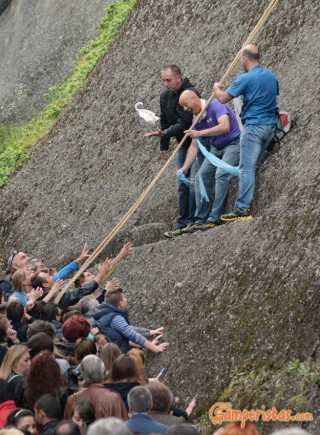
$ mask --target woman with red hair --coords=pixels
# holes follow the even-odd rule
[[[83,317],[78,315],[73,315],[65,321],[62,326],[62,332],[64,340],[61,342],[57,343],[56,347],[59,351],[67,360],[71,365],[77,365],[77,362],[75,358],[75,351],[76,341],[80,338],[87,338],[90,332],[91,327],[89,322]]]
[[[27,386],[25,391],[25,395],[28,408],[33,409],[36,402],[43,394],[50,394],[59,398],[63,409],[67,400],[64,380],[59,366],[52,352],[48,351],[43,351],[37,355],[32,359],[30,369],[27,378]]]

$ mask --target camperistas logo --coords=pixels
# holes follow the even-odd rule
[[[291,422],[313,421],[313,413],[301,413],[293,414],[290,409],[277,410],[274,406],[270,409],[266,409],[263,404],[260,409],[245,409],[241,410],[233,409],[231,403],[225,402],[217,402],[210,408],[209,415],[210,420],[214,425],[221,424],[225,422],[241,422],[241,427],[244,428],[247,421],[254,422],[263,421],[268,422],[268,421]]]

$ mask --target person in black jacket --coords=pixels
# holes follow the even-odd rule
[[[36,401],[34,409],[35,413],[35,421],[40,427],[39,435],[55,435],[55,429],[62,417],[62,412],[60,402],[58,397],[48,394],[44,394]]]
[[[99,285],[106,274],[111,270],[112,266],[112,260],[106,259],[99,268],[99,270],[95,277],[87,283],[81,287],[74,289],[70,289],[64,293],[58,305],[60,309],[64,308],[68,306],[77,304],[83,297],[92,293],[98,289]],[[34,288],[40,287],[46,292],[52,288],[54,284],[54,278],[47,273],[43,272],[39,272],[32,277],[31,283]]]
[[[166,88],[160,95],[160,130],[145,134],[145,137],[160,137],[160,156],[166,161],[169,157],[169,145],[171,137],[175,137],[178,143],[184,138],[184,131],[189,129],[192,123],[192,114],[183,110],[179,103],[179,98],[182,92],[186,90],[192,90],[200,97],[199,91],[190,83],[188,78],[183,78],[180,68],[176,65],[166,65],[162,72],[162,79],[163,83]],[[189,225],[193,224],[196,205],[195,202],[194,188],[190,187],[180,181],[178,186],[179,208],[179,215],[176,225],[176,230],[165,233],[165,237],[174,237],[183,234],[183,229]],[[188,138],[178,152],[177,161],[178,169],[182,167],[189,147],[192,139]],[[195,178],[194,177],[203,160],[203,155],[199,153],[198,158],[186,176],[189,177],[191,171],[191,178]]]

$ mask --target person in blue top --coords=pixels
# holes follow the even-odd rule
[[[213,99],[208,106],[201,119],[198,121],[193,130],[186,130],[185,133],[193,139],[191,145],[188,150],[187,156],[181,171],[186,175],[189,168],[197,157],[198,149],[198,145],[194,139],[199,138],[202,142],[203,138],[208,138],[211,146],[211,154],[232,166],[237,166],[239,163],[239,142],[240,130],[236,116],[230,107],[226,104],[220,103],[217,99]],[[184,229],[182,233],[192,233],[198,230],[207,230],[221,224],[220,216],[224,213],[229,184],[233,175],[215,166],[206,158],[202,164],[195,178],[195,189],[196,203],[195,224]],[[195,117],[200,113],[206,102],[200,98],[190,90],[186,90],[180,96],[179,103],[185,111],[192,112]],[[207,199],[210,198],[213,186],[215,185],[215,197],[212,209],[210,213],[210,202],[202,197],[200,186],[200,177],[202,180]]]
[[[216,98],[223,103],[227,103],[236,97],[243,95],[243,107],[241,118],[244,127],[240,141],[240,160],[239,189],[233,212],[221,216],[221,220],[226,222],[233,221],[240,219],[252,219],[251,211],[250,209],[254,193],[255,183],[256,165],[268,146],[275,134],[277,101],[277,97],[279,94],[279,87],[277,79],[273,73],[269,70],[260,66],[260,54],[256,45],[251,44],[244,47],[242,51],[242,64],[246,72],[238,77],[225,92],[222,83],[215,83],[213,87]]]

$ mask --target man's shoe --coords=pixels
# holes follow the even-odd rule
[[[221,216],[221,220],[224,222],[229,222],[238,220],[243,219],[250,219],[254,218],[252,217],[250,209],[243,209],[236,207],[235,207],[233,211],[233,212]]]
[[[183,234],[183,230],[185,229],[182,228],[177,229],[172,231],[169,231],[164,233],[164,236],[168,238],[174,238],[179,236]]]
[[[204,231],[206,231],[213,228],[217,227],[220,224],[210,221],[207,222],[207,223],[200,225],[199,230]]]
[[[199,224],[191,224],[189,225],[182,230],[182,234],[184,234],[193,233],[197,231],[201,225]]]

